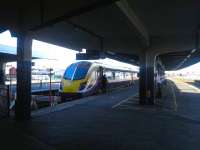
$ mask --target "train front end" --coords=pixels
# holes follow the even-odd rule
[[[81,92],[85,87],[87,83],[88,77],[88,70],[89,70],[91,66],[91,62],[82,61],[82,62],[73,63],[66,69],[61,82],[60,88],[60,92],[62,99],[63,100],[69,98],[76,97],[80,97],[82,96],[82,92]]]

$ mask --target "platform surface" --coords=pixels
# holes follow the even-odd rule
[[[102,95],[89,97],[65,104],[60,105],[56,108],[34,113],[32,120],[25,122],[16,122],[12,120],[1,120],[0,126],[1,134],[0,136],[1,146],[7,146],[3,149],[11,149],[15,148],[26,149],[38,149],[85,150],[180,150],[197,150],[200,146],[200,106],[200,93],[187,93],[180,89],[180,85],[184,84],[182,88],[187,89],[194,90],[194,88],[180,81],[175,80],[169,85],[174,93],[172,101],[176,101],[176,103],[171,103],[177,105],[177,109],[172,109],[175,107],[144,106],[140,106],[137,104],[138,96],[138,91],[136,87],[126,88]],[[10,145],[5,143],[9,141]]]

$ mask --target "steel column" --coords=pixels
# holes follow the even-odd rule
[[[32,45],[32,40],[27,34],[21,33],[18,35],[17,42],[17,97],[16,104],[15,115],[17,120],[26,120],[30,119],[31,113],[31,70],[31,61],[32,49],[31,51]]]
[[[142,53],[144,54],[140,55],[140,68],[139,85],[139,103],[142,104],[154,104],[155,94],[155,82],[155,77],[154,73],[155,67],[154,61],[155,63],[155,55],[150,54],[146,53]]]
[[[140,70],[139,75],[139,99],[140,97],[139,102],[141,104],[145,104],[146,102],[146,89],[147,91],[146,87],[147,89],[146,84],[146,58],[145,56],[141,56],[140,59],[140,68],[139,72]]]
[[[5,63],[4,62],[0,62],[0,84],[3,85],[5,84]]]

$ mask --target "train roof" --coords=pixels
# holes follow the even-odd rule
[[[129,72],[138,73],[139,71],[140,70],[136,69],[135,70],[131,68],[127,67],[117,66],[112,66],[109,64],[104,63],[96,61],[97,60],[93,61],[90,61],[92,60],[87,61],[83,60],[85,61],[79,61],[75,63],[88,62],[94,65],[102,67],[106,70],[116,71],[125,72]]]

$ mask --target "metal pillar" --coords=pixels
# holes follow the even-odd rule
[[[165,84],[166,82],[164,78],[166,77],[164,77],[165,75],[165,68],[160,60],[159,60],[157,61],[156,62],[156,80],[155,84],[156,90],[156,98],[160,98],[158,99],[162,98],[162,86],[163,82]]]
[[[19,34],[17,38],[17,98],[16,103],[15,116],[17,120],[26,120],[30,119],[31,115],[31,66],[32,44],[32,40],[30,36],[22,32],[22,33]]]
[[[154,104],[155,94],[155,89],[154,91],[155,82],[154,84],[155,79],[154,72],[155,66],[154,61],[155,63],[155,55],[144,53],[141,55],[140,56],[140,68],[139,85],[139,98],[140,96],[139,103],[142,104]]]
[[[139,99],[140,97],[139,102],[141,104],[145,104],[146,102],[146,93],[147,89],[146,84],[146,59],[145,57],[147,56],[143,56],[143,58],[141,55],[140,60],[140,65],[139,80]]]
[[[5,63],[4,62],[0,62],[0,84],[3,85],[5,84]]]
[[[147,77],[147,103],[150,104],[154,104],[155,96],[155,79],[154,70],[154,66],[147,66],[147,75],[146,73]]]

